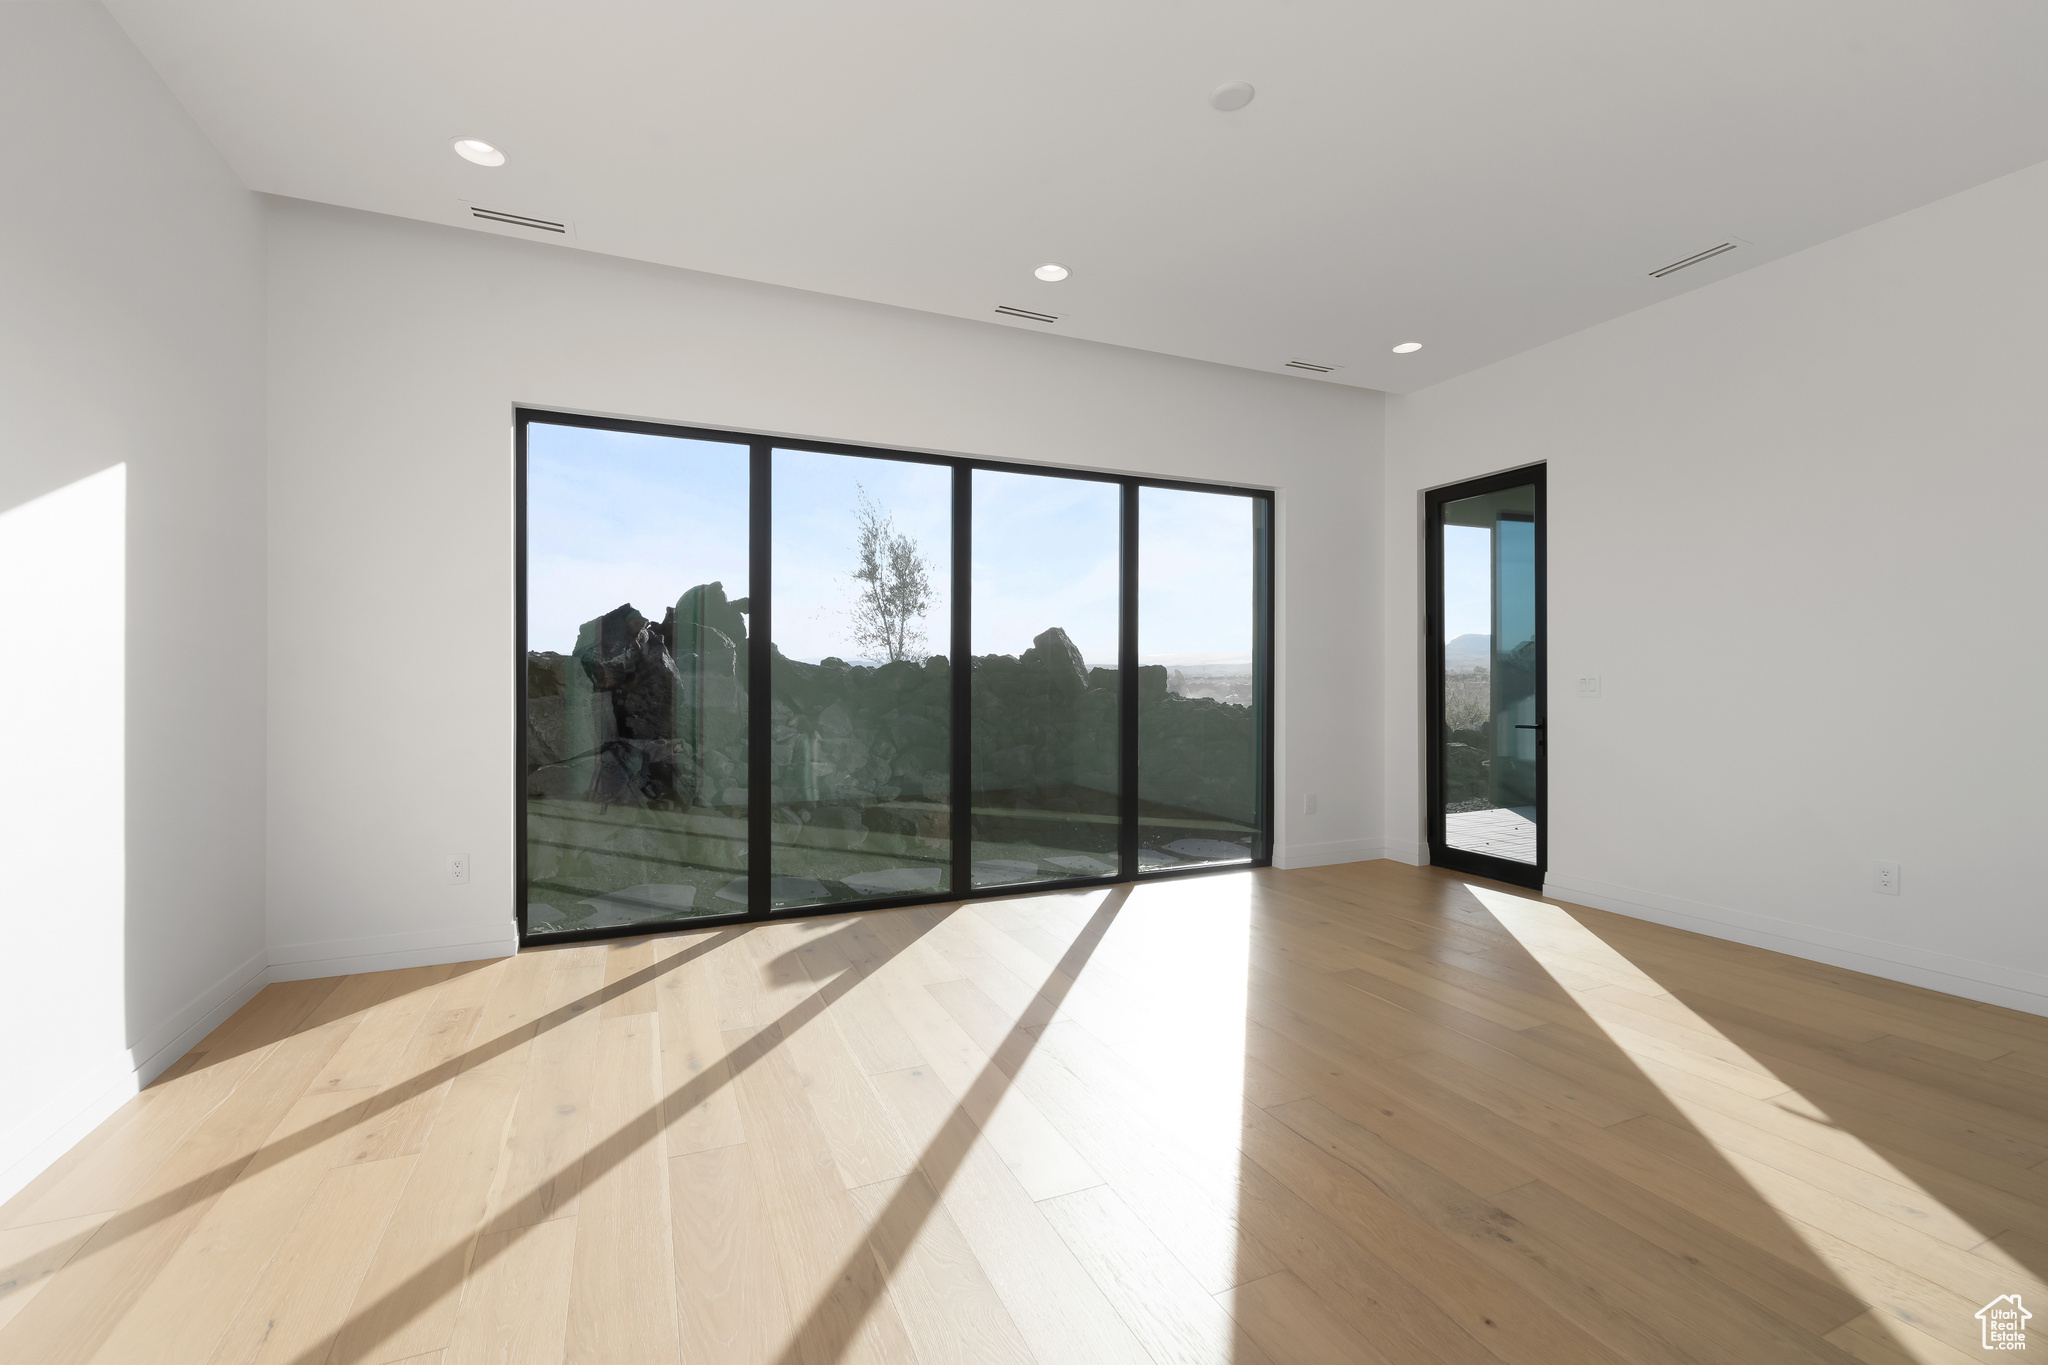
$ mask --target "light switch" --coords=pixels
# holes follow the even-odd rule
[[[1579,677],[1577,681],[1577,689],[1578,695],[1588,697],[1596,697],[1600,695],[1600,679],[1598,675],[1585,675]]]

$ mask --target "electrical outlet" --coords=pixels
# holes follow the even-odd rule
[[[1895,896],[1900,895],[1900,869],[1898,863],[1881,861],[1874,864],[1873,879],[1873,890],[1880,894]]]
[[[1588,697],[1596,697],[1600,695],[1600,679],[1598,675],[1588,675],[1577,678],[1577,689],[1578,695]]]
[[[449,855],[447,862],[447,881],[451,884],[465,884],[469,881],[470,863],[467,853]]]
[[[1315,815],[1317,808],[1317,795],[1313,793],[1306,793],[1302,799],[1302,814],[1307,815]]]

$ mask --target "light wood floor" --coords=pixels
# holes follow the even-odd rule
[[[1952,1362],[1979,1358],[1977,1308],[2015,1291],[2048,1314],[2048,1021],[1383,861],[529,951],[509,960],[272,986],[0,1211],[0,1359],[14,1365],[101,1362],[466,1365],[470,1362],[1339,1362],[1618,1365],[1628,1362]]]

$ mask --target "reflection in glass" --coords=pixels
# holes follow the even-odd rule
[[[944,892],[950,889],[950,654],[951,470],[943,465],[778,449],[773,454],[773,582],[771,900],[775,908]]]
[[[527,427],[527,712],[525,720],[528,931],[533,935],[728,914],[746,908],[748,448],[738,445],[534,422]]]
[[[1139,491],[1138,856],[1141,870],[1247,861],[1255,856],[1260,795],[1257,708],[1254,692],[1254,571],[1257,549],[1256,500],[1245,496],[1144,487]]]
[[[1113,483],[976,469],[972,489],[972,879],[976,887],[1114,874],[1119,870],[1118,679],[1120,487]]]
[[[1442,533],[1444,652],[1444,731],[1442,735],[1446,842],[1449,847],[1532,864],[1536,863],[1538,749],[1535,536],[1535,486],[1528,484],[1444,504]]]

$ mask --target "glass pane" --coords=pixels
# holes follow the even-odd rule
[[[529,933],[678,921],[746,910],[748,450],[742,445],[533,423],[527,435],[527,628],[526,805]]]
[[[1253,659],[1254,637],[1255,499],[1236,495],[1144,488],[1139,491],[1139,864],[1141,870],[1246,861],[1254,857],[1260,792]]]
[[[771,902],[777,908],[950,891],[951,887],[950,577],[952,472],[947,466],[779,449],[773,453],[773,650]]]
[[[1450,847],[1531,864],[1536,863],[1537,808],[1535,490],[1533,483],[1445,504],[1443,509],[1444,747],[1443,757],[1446,842]]]
[[[972,615],[973,886],[980,887],[1115,873],[1119,870],[1118,687],[1120,487],[1112,483],[976,469],[973,476]]]

